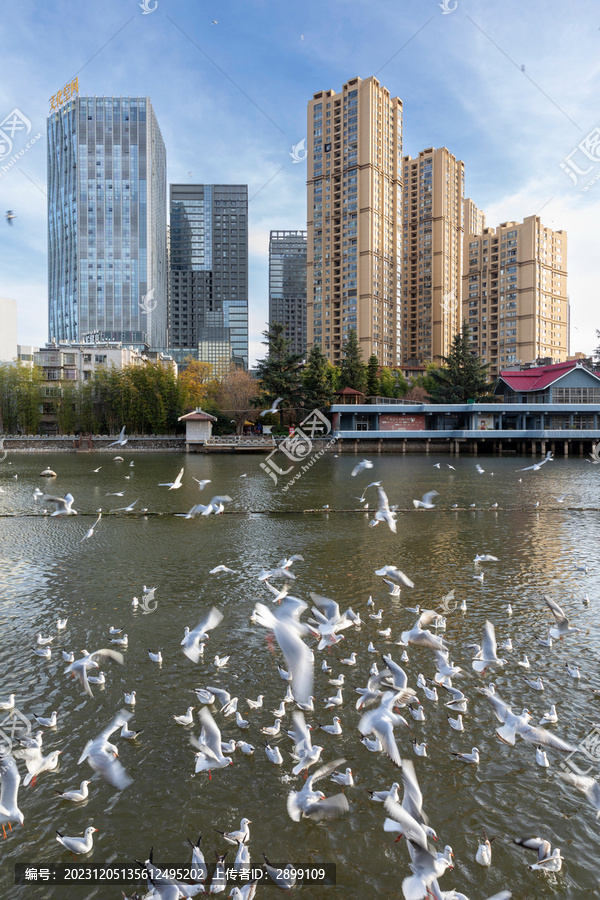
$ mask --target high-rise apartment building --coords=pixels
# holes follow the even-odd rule
[[[215,374],[223,374],[232,363],[248,368],[248,191],[245,185],[171,184],[170,190],[170,346],[174,349],[189,348],[203,361],[211,363]]]
[[[290,352],[306,357],[307,338],[306,334],[307,252],[307,232],[303,231],[278,230],[270,232],[269,251],[269,324],[279,323],[285,325],[285,336],[289,342]]]
[[[528,216],[522,223],[506,222],[495,228],[485,228],[481,235],[465,234],[462,315],[471,328],[472,348],[490,367],[490,376],[496,376],[500,370],[509,366],[547,358],[553,363],[566,360],[568,353],[567,237],[566,231],[555,231],[544,226],[538,216]]]
[[[484,212],[480,210],[470,198],[465,198],[464,203],[463,226],[464,234],[481,234],[486,226],[486,217]]]
[[[120,340],[139,347],[166,347],[167,299],[166,220],[166,150],[152,105],[148,97],[75,97],[50,114],[47,121],[48,197],[49,339],[78,341],[90,335],[99,340]]]
[[[345,84],[339,93],[329,90],[316,93],[308,104],[307,319],[307,350],[316,342],[334,364],[339,363],[350,330],[355,329],[365,362],[373,352],[384,366],[400,363],[400,276],[401,230],[400,213],[402,170],[402,103],[373,77],[363,80],[357,77]]]
[[[402,365],[413,364],[440,363],[439,357],[448,355],[452,339],[459,327],[462,256],[464,186],[464,163],[456,158],[447,148],[427,148],[415,158],[405,156],[403,162],[403,188],[402,331]]]

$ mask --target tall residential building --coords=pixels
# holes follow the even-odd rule
[[[439,362],[438,357],[448,355],[452,339],[459,327],[462,256],[464,186],[464,164],[445,147],[439,149],[429,148],[420,152],[417,158],[406,156],[403,161],[403,192],[402,349],[402,365]]]
[[[190,348],[200,360],[211,363],[215,374],[223,374],[232,363],[248,368],[248,185],[173,184],[170,188],[170,348]]]
[[[542,225],[539,216],[528,216],[522,223],[506,222],[495,228],[485,228],[481,235],[465,235],[462,316],[471,328],[472,347],[490,366],[490,375],[496,376],[499,370],[511,365],[545,359],[553,363],[565,361],[568,354],[567,238],[566,231],[555,231]]]
[[[166,347],[167,295],[166,224],[166,150],[152,105],[148,97],[74,97],[47,118],[48,199],[49,339],[78,341],[89,335],[99,340],[121,340],[139,347]]]
[[[338,94],[331,90],[316,93],[308,104],[307,321],[307,350],[316,342],[335,365],[340,362],[349,331],[355,329],[365,362],[374,352],[382,365],[388,366],[400,363],[400,274],[401,230],[400,213],[402,170],[402,103],[373,77],[363,80],[357,77],[346,83]]]
[[[306,305],[307,283],[307,231],[270,231],[269,252],[269,324],[278,323],[285,325],[285,336],[289,341],[289,350],[305,358],[307,351]]]
[[[486,217],[484,212],[480,210],[470,198],[465,198],[464,203],[463,226],[464,234],[481,234],[486,226]]]

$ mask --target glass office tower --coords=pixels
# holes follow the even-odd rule
[[[76,97],[48,116],[48,199],[49,339],[64,340],[120,340],[142,348],[167,346],[166,155],[164,142],[149,97]]]
[[[170,346],[175,349],[188,348],[194,351],[199,359],[210,363],[216,375],[223,374],[232,363],[248,368],[248,193],[245,185],[171,184],[170,189]]]
[[[307,231],[278,230],[270,232],[269,253],[269,326],[278,323],[285,325],[285,336],[289,342],[289,350],[306,358],[306,302],[307,280]]]

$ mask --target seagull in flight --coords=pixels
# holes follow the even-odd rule
[[[118,749],[107,740],[115,730],[120,728],[132,718],[133,712],[122,710],[117,713],[109,724],[99,733],[97,737],[88,741],[79,759],[78,764],[87,759],[90,766],[104,778],[107,782],[120,791],[132,783],[132,780],[118,760]]]
[[[261,417],[267,414],[271,414],[275,415],[278,411],[277,406],[283,401],[283,397],[278,397],[272,404],[271,408],[265,410],[260,413]],[[215,21],[213,24],[217,24]]]
[[[91,538],[93,536],[95,528],[101,520],[102,514],[100,510],[98,517],[91,527],[88,530],[80,542],[82,542],[87,539]]]
[[[530,466],[517,470],[518,471],[526,471],[530,470],[537,471],[546,463],[549,461],[554,461],[552,451],[548,451],[545,458],[541,461]]]
[[[125,436],[125,432],[126,428],[124,425],[117,440],[108,445],[109,448],[113,446],[125,446],[128,440]]]
[[[13,226],[13,219],[17,217],[13,212],[12,210],[7,210],[5,217],[9,226]]]
[[[413,504],[415,508],[431,509],[436,508],[432,501],[433,497],[439,496],[438,492],[434,490],[424,494],[421,501],[417,500],[413,500]]]
[[[121,511],[127,512],[131,512],[134,511],[135,504],[139,501],[138,497],[136,500],[131,503],[128,507],[115,509],[114,512]]]
[[[169,490],[178,489],[182,486],[182,479],[184,472],[184,467],[182,467],[179,472],[174,482],[168,483],[159,483],[158,487],[159,486],[168,486]]]
[[[206,485],[206,484],[211,483],[211,479],[207,479],[199,480],[192,476],[194,480],[198,483],[200,492],[202,490],[203,490]]]
[[[356,476],[366,469],[373,469],[373,464],[370,460],[364,459],[354,467],[351,474],[352,478]]]
[[[57,508],[51,514],[52,517],[67,515],[78,515],[76,510],[72,509],[72,505],[74,501],[73,494],[67,493],[64,498],[56,496],[43,494],[42,501],[46,501],[55,503]]]

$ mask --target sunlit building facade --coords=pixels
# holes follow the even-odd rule
[[[165,146],[152,105],[148,97],[75,97],[50,114],[47,121],[49,313],[49,338],[56,341],[89,339],[122,341],[140,348],[165,346],[167,342],[166,159]]]
[[[307,349],[318,343],[332,364],[339,364],[350,331],[355,329],[364,360],[376,353],[381,366],[400,364],[401,346],[400,292],[402,145],[402,102],[372,77],[363,80],[357,77],[345,83],[339,93],[329,90],[315,93],[308,104],[307,177],[308,181],[307,238]]]

